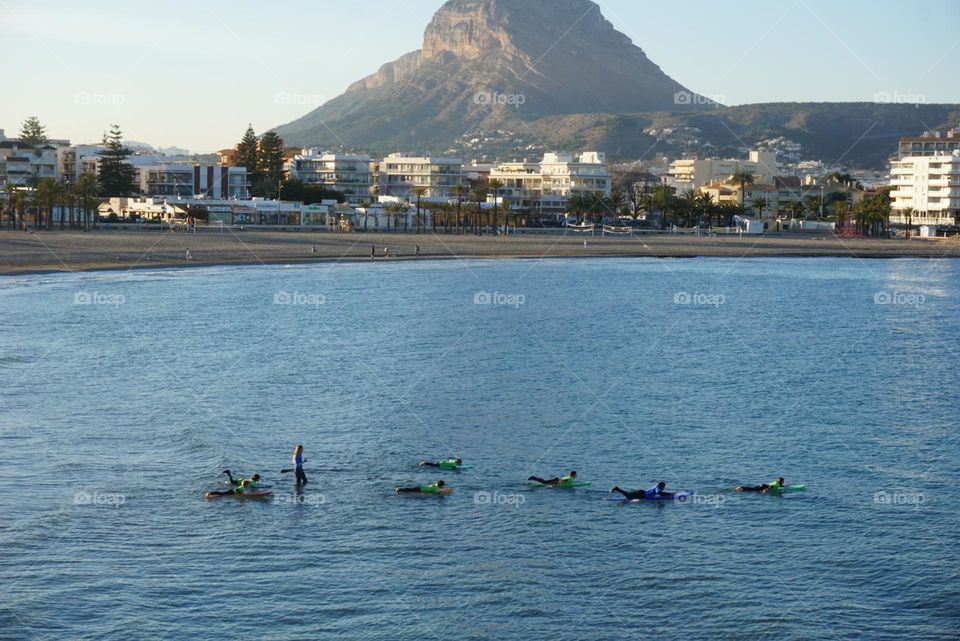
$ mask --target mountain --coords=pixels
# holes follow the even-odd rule
[[[778,140],[799,157],[842,162],[852,167],[881,168],[900,137],[960,124],[960,105],[920,105],[857,103],[779,103],[726,107],[712,103],[670,78],[637,46],[602,16],[599,6],[590,0],[450,0],[439,9],[424,32],[423,47],[381,67],[377,72],[351,85],[346,92],[297,120],[275,129],[288,145],[364,151],[375,155],[398,150],[435,154],[450,153],[477,159],[533,157],[545,150],[600,149],[612,159],[648,157],[660,152],[667,154],[739,155],[747,148]]]
[[[351,85],[346,92],[303,117],[276,130],[289,144],[302,145],[396,148],[448,147],[450,141],[469,131],[521,126],[526,121],[560,114],[698,110],[701,99],[668,76],[637,47],[603,17],[597,4],[589,0],[451,0],[439,9],[425,31],[422,48],[385,65],[374,74]]]

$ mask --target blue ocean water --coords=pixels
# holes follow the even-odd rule
[[[960,261],[818,259],[467,261],[216,268],[0,277],[0,464],[9,484],[0,497],[0,639],[881,639],[957,639],[960,631],[957,497]],[[204,500],[204,491],[224,488],[222,469],[264,474],[275,495],[269,501]],[[608,501],[610,486],[646,487],[658,481],[698,494],[686,504],[624,504]],[[572,470],[593,485],[575,490],[533,488],[524,479]],[[734,485],[764,483],[779,475],[808,488],[779,496],[735,493]],[[441,479],[456,489],[447,497],[396,495],[392,488]],[[295,443],[304,443],[308,485],[297,495],[286,469]],[[418,460],[460,455],[476,467],[460,473],[417,468]]]

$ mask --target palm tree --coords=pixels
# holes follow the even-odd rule
[[[912,217],[914,212],[914,208],[908,207],[902,210],[902,216],[907,219],[907,226],[906,237],[907,239],[911,238],[912,226]]]
[[[738,184],[740,189],[740,195],[741,215],[745,215],[745,187],[748,185],[752,185],[755,183],[755,179],[751,173],[741,169],[733,174],[728,181],[732,184]]]
[[[79,196],[81,209],[83,216],[83,229],[87,232],[90,228],[90,213],[96,204],[96,195],[99,189],[97,182],[97,177],[93,174],[85,173],[80,176],[74,189]]]
[[[504,197],[500,204],[500,213],[502,214],[504,223],[504,234],[509,233],[509,223],[512,212],[511,206],[509,201]]]
[[[463,198],[467,191],[466,187],[462,184],[458,184],[453,187],[453,192],[457,199],[457,232],[459,235],[461,224],[463,227],[463,231],[465,234],[465,222],[462,217],[462,204]]]
[[[474,230],[477,235],[482,235],[482,204],[486,199],[488,192],[487,188],[483,184],[478,184],[472,189],[471,194],[476,204],[476,215],[473,226]]]
[[[15,186],[12,183],[8,182],[4,186],[4,192],[6,196],[6,205],[5,210],[10,221],[11,230],[16,228],[16,209],[14,205],[14,195],[17,191]],[[2,219],[0,219],[0,226],[2,226]]]
[[[59,202],[60,210],[60,229],[64,230],[65,218],[64,214],[65,210],[69,213],[69,228],[73,229],[75,224],[74,217],[74,191],[72,186],[68,181],[64,181],[61,185]]]
[[[493,221],[494,233],[499,229],[498,220],[498,214],[499,210],[498,205],[499,189],[503,187],[504,183],[498,179],[492,179],[487,182],[488,187],[492,193],[494,199],[493,206]]]
[[[698,193],[697,204],[699,211],[707,217],[707,222],[708,226],[712,226],[712,218],[715,207],[712,194],[701,191]],[[700,222],[698,218],[698,227]]]
[[[678,207],[682,215],[685,215],[687,219],[687,227],[691,227],[691,221],[699,206],[699,191],[694,189],[685,192],[678,198]]]
[[[822,202],[820,196],[816,195],[809,195],[804,200],[804,205],[806,210],[811,212],[812,217],[818,217],[821,210]]]
[[[37,184],[33,191],[32,198],[35,208],[35,228],[40,229],[52,229],[52,215],[53,209],[59,197],[61,190],[60,184],[54,178],[43,178]]]
[[[607,203],[614,216],[618,218],[622,211],[622,210],[627,204],[626,197],[623,192],[619,187],[615,187],[611,191],[610,197],[607,199]]]
[[[758,219],[762,221],[763,217],[763,211],[769,207],[769,202],[766,197],[760,196],[756,196],[752,202],[751,207],[758,212]]]
[[[416,233],[420,234],[421,226],[421,199],[427,190],[423,186],[418,186],[413,188],[413,191],[416,197]]]

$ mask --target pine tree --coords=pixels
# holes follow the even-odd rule
[[[103,143],[107,148],[99,152],[99,180],[102,195],[109,196],[126,196],[135,189],[136,169],[125,160],[134,152],[123,145],[122,133],[118,125],[111,125],[110,133],[104,135]]]
[[[249,175],[249,183],[255,183],[259,181],[259,177],[257,169],[258,163],[258,149],[259,141],[251,125],[249,125],[241,141],[237,144],[236,166],[245,167]]]
[[[21,128],[20,135],[20,140],[25,143],[34,146],[43,146],[48,140],[45,129],[36,116],[31,116],[25,120]]]
[[[260,141],[257,167],[264,183],[268,184],[269,193],[275,193],[284,174],[284,142],[276,133],[271,131],[263,135]]]

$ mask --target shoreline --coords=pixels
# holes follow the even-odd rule
[[[797,235],[719,236],[644,235],[626,239],[537,234],[495,236],[412,234],[252,231],[224,234],[207,231],[194,234],[149,231],[43,232],[28,234],[0,230],[0,276],[30,275],[81,272],[227,266],[281,265],[367,262],[376,263],[418,260],[532,260],[562,258],[792,258],[921,259],[960,258],[960,241],[926,239],[816,238]],[[370,259],[371,244],[376,256]],[[389,258],[382,254],[387,247]]]

